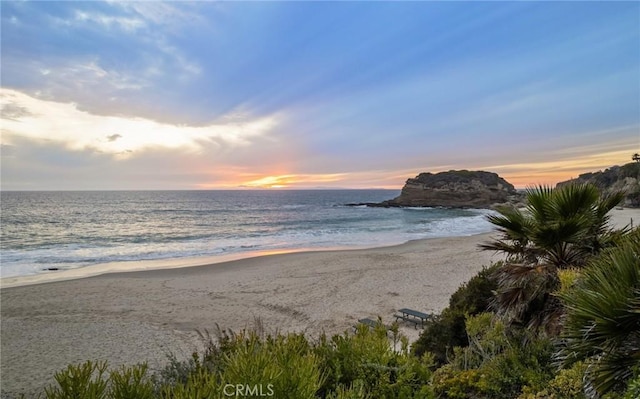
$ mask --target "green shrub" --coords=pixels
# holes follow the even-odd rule
[[[367,397],[365,392],[364,385],[362,381],[359,380],[354,382],[352,386],[348,388],[342,385],[338,386],[336,390],[329,393],[326,397],[326,399],[366,399]]]
[[[583,387],[583,379],[586,369],[586,365],[582,362],[578,362],[569,369],[563,369],[558,372],[553,380],[549,384],[549,390],[555,399],[580,399],[585,398]]]
[[[54,378],[58,386],[52,386],[45,388],[45,395],[47,399],[99,399],[106,398],[108,380],[105,375],[107,368],[107,362],[96,362],[88,361],[84,363],[76,365],[70,365],[65,369],[55,374]]]
[[[576,268],[568,268],[564,269],[558,270],[559,288],[553,295],[560,296],[565,295],[571,291],[576,283],[580,277],[580,269]]]
[[[491,313],[481,313],[475,316],[469,316],[465,322],[469,345],[463,348],[461,347],[455,348],[453,361],[458,369],[465,370],[472,368],[476,368],[503,352],[505,349],[510,347],[509,341],[506,335],[505,325]]]
[[[583,378],[587,365],[582,362],[576,362],[572,368],[559,370],[551,380],[541,389],[533,389],[529,386],[523,387],[523,392],[517,399],[585,399],[583,384]]]
[[[303,336],[298,334],[282,335],[260,339],[255,333],[250,333],[246,336],[238,336],[238,345],[225,355],[224,370],[220,379],[226,384],[247,384],[252,387],[256,386],[265,391],[273,391],[276,397],[296,399],[313,398],[321,383],[320,373],[318,368],[316,355],[311,352],[309,344]],[[245,397],[254,397],[254,395],[245,395]]]
[[[626,390],[622,397],[624,399],[635,399],[640,398],[640,374],[636,368],[636,376],[629,380]]]
[[[480,272],[465,283],[452,295],[449,301],[449,308],[455,311],[472,315],[489,310],[490,305],[493,299],[495,290],[497,289],[497,283],[494,277],[496,271],[502,266],[503,262],[495,262],[488,267],[484,267]]]
[[[525,345],[518,345],[520,342],[512,341],[514,345],[479,368],[485,374],[492,393],[492,398],[514,398],[521,394],[523,387],[529,386],[539,390],[552,378],[554,370],[551,365],[551,358],[554,348],[549,340],[533,340]]]
[[[533,393],[541,390],[552,375],[550,364],[553,347],[550,341],[530,337],[526,340],[521,336],[509,337],[504,324],[492,314],[485,313],[469,317],[467,321],[467,333],[470,339],[470,345],[466,347],[458,347],[454,349],[451,362],[436,371],[433,378],[433,390],[438,397],[445,398],[516,398],[525,386],[534,387]]]
[[[432,353],[438,367],[448,362],[454,347],[467,346],[468,342],[464,326],[464,314],[454,312],[447,308],[441,314],[434,317],[425,323],[424,328],[418,339],[414,342],[412,347],[413,353],[417,356],[421,356],[426,353]]]
[[[457,399],[462,399],[474,397],[484,397],[484,393],[488,392],[489,388],[486,381],[480,371],[476,369],[466,370],[460,370],[451,365],[450,363],[436,370],[432,379],[433,389],[438,398]]]
[[[180,382],[174,385],[165,385],[161,387],[159,397],[162,399],[191,399],[195,398],[218,399],[228,398],[228,396],[224,396],[223,387],[221,387],[215,374],[207,372],[201,368],[188,376],[185,382]]]
[[[154,385],[149,375],[147,374],[148,368],[146,364],[142,364],[126,368],[123,366],[118,370],[111,372],[109,380],[110,384],[109,397],[115,399],[154,399]]]
[[[551,345],[547,348],[536,348],[543,351],[536,353],[532,351],[522,351],[522,348],[510,348],[492,358],[477,368],[462,370],[452,363],[446,365],[435,371],[432,381],[435,394],[440,398],[493,398],[497,399],[518,397],[526,386],[536,386],[535,390],[542,390],[542,386],[551,378],[551,370],[542,361],[551,355]]]
[[[355,334],[335,335],[330,339],[322,335],[314,348],[320,362],[320,369],[325,379],[317,394],[320,397],[350,398],[355,397],[380,398],[428,398],[430,393],[428,382],[431,375],[430,369],[433,365],[432,357],[426,356],[418,359],[409,353],[409,347],[407,339],[400,339],[402,346],[397,352],[391,346],[385,329],[380,325],[375,329],[371,330],[365,326],[359,326]],[[396,339],[391,337],[395,344]]]
[[[71,366],[55,375],[59,386],[46,388],[47,399],[72,398],[124,399],[128,398],[145,399],[150,398],[173,399],[200,398],[221,399],[233,396],[252,398],[271,396],[284,399],[341,398],[388,398],[393,399],[434,398],[429,382],[434,359],[428,355],[419,358],[410,354],[408,340],[395,332],[390,339],[384,327],[372,329],[362,325],[355,334],[346,333],[328,338],[324,336],[312,344],[301,334],[262,335],[254,331],[221,332],[218,341],[209,339],[203,354],[194,353],[187,361],[178,361],[173,355],[168,366],[155,375],[150,376],[146,365],[124,367],[108,372],[106,363],[87,363]]]
[[[412,350],[415,355],[420,356],[427,352],[433,353],[437,365],[443,365],[448,361],[454,347],[463,347],[468,345],[468,339],[465,328],[465,320],[468,315],[473,315],[488,311],[497,286],[493,275],[503,263],[499,262],[493,264],[489,267],[485,268],[458,289],[450,298],[449,307],[445,308],[442,313],[426,323],[424,329],[419,338],[413,345]]]
[[[192,374],[196,374],[198,369],[200,366],[200,357],[198,353],[194,353],[190,359],[184,361],[180,361],[172,354],[168,354],[168,364],[156,374],[154,376],[155,385],[158,387],[165,386],[171,386],[179,384],[186,384]]]

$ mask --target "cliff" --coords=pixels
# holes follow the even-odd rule
[[[494,173],[483,171],[452,170],[452,171],[436,173],[421,173],[416,177],[407,180],[398,198],[383,202],[378,206],[402,207],[400,206],[431,207],[476,208],[489,208],[496,204],[517,200],[518,194],[513,185]]]
[[[617,191],[621,191],[625,192],[625,200],[623,205],[629,207],[640,207],[640,162],[634,162],[619,166],[614,166],[603,171],[581,174],[577,178],[558,183],[557,187],[573,183],[590,183],[595,185],[605,194]]]

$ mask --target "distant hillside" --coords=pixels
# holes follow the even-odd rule
[[[626,194],[624,206],[631,207],[640,207],[640,162],[634,162],[619,166],[614,166],[603,171],[587,173],[579,175],[576,179],[572,179],[567,181],[558,183],[557,187],[577,182],[580,183],[590,183],[595,185],[605,193],[616,191],[624,191]]]

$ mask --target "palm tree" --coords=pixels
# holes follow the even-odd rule
[[[480,246],[484,249],[505,253],[507,257],[505,264],[496,273],[498,288],[494,301],[494,307],[498,314],[504,316],[513,323],[535,328],[544,325],[549,332],[556,333],[561,309],[559,301],[552,294],[558,287],[558,269],[584,266],[587,260],[616,241],[618,237],[625,234],[625,230],[616,232],[608,226],[609,217],[608,212],[623,200],[623,193],[618,193],[602,198],[597,188],[589,184],[572,184],[555,189],[543,186],[528,189],[526,193],[527,207],[523,210],[512,207],[504,207],[498,210],[499,214],[488,216],[488,220],[497,227],[499,238]]]
[[[565,325],[562,335],[564,345],[559,357],[566,366],[578,360],[586,360],[588,367],[585,377],[587,394],[596,397],[624,385],[633,374],[633,367],[640,367],[640,229],[636,228],[622,245],[604,252],[592,261],[584,271],[573,289],[560,295],[567,310]]]

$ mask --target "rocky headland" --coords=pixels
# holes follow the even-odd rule
[[[625,199],[623,205],[627,207],[640,207],[640,162],[634,162],[619,166],[614,166],[602,171],[581,174],[577,178],[558,183],[557,187],[574,183],[589,183],[598,187],[605,195],[617,191],[621,191],[625,193]]]
[[[460,208],[490,208],[498,204],[519,202],[520,196],[513,185],[495,173],[483,171],[452,170],[446,172],[434,173],[421,173],[417,176],[407,180],[399,196],[393,199],[379,203],[365,205],[381,207],[437,207]]]

